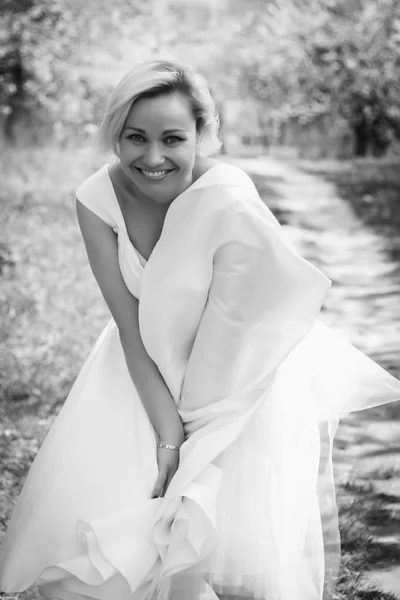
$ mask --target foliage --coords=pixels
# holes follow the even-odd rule
[[[124,19],[146,13],[144,0],[138,0],[128,3],[122,1],[114,2],[112,7],[104,0],[99,0],[94,3],[84,3],[78,0],[3,0],[0,10],[0,113],[3,117],[5,137],[9,139],[16,137],[15,129],[21,122],[30,128],[35,125],[34,116],[42,126],[46,125],[52,130],[55,123],[59,133],[67,125],[77,132],[81,126],[96,120],[108,89],[107,84],[96,84],[89,75],[92,58],[91,48],[100,42],[107,31],[108,44],[112,42],[123,27]],[[136,28],[131,26],[131,34]]]
[[[383,152],[395,136],[400,137],[400,6],[396,0],[300,0],[277,0],[265,3],[264,8],[250,13],[242,31],[243,41],[239,56],[242,67],[242,78],[251,94],[267,106],[273,118],[280,123],[294,117],[305,123],[327,114],[345,119],[356,136],[356,154],[366,154],[368,142],[376,154]]]
[[[263,144],[272,135],[276,137],[294,121],[303,125],[324,122],[323,130],[334,129],[341,132],[347,148],[349,139],[355,139],[355,153],[361,155],[371,151],[376,155],[383,154],[396,137],[400,139],[400,6],[397,0],[228,0],[116,0],[111,4],[105,0],[84,3],[80,0],[3,0],[0,7],[0,125],[9,139],[18,137],[21,131],[32,130],[36,121],[61,140],[89,135],[100,120],[105,99],[112,84],[135,62],[151,57],[171,58],[191,64],[200,69],[209,80],[221,110],[234,99],[242,103],[244,112],[252,110],[257,129],[266,130]],[[243,119],[243,127],[252,128]]]
[[[4,0],[0,9],[0,29],[4,33],[0,40],[0,112],[3,116],[3,129],[7,139],[20,138],[22,126],[32,132],[37,120],[42,132],[47,126],[49,135],[62,140],[72,136],[76,138],[92,132],[100,121],[106,97],[112,84],[135,62],[152,57],[171,58],[194,64],[209,75],[208,65],[216,66],[213,60],[220,49],[221,38],[227,38],[231,30],[224,36],[220,26],[219,9],[215,10],[216,4],[199,0],[182,3],[177,0],[116,0],[111,4],[105,0],[87,3],[77,0]],[[219,82],[224,72],[223,62],[214,79]]]

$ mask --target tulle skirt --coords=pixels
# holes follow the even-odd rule
[[[35,586],[46,599],[73,600],[92,598],[104,600],[214,600],[223,594],[258,600],[321,600],[324,588],[333,587],[338,570],[340,549],[332,465],[332,442],[341,414],[400,399],[400,382],[319,322],[274,373],[262,402],[235,438],[199,474],[186,493],[178,521],[165,515],[180,567],[165,571],[153,527],[163,500],[150,498],[157,472],[154,432],[128,372],[116,325],[112,320],[102,333],[45,440],[31,468],[13,514],[0,553],[0,590],[13,593]],[[190,546],[185,542],[190,525]]]

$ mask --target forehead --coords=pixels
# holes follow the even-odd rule
[[[176,128],[189,130],[195,127],[195,119],[193,115],[189,101],[186,97],[178,93],[162,95],[151,98],[139,98],[132,106],[125,122],[124,127],[134,127],[142,129],[149,132],[162,131]]]

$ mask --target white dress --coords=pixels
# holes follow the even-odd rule
[[[250,178],[238,168],[220,162],[177,197],[169,208],[160,239],[147,263],[131,245],[106,164],[76,190],[78,199],[112,227],[118,236],[120,268],[127,287],[139,300],[139,321],[143,342],[170,389],[184,423],[187,438],[181,449],[181,464],[163,499],[150,499],[157,472],[154,432],[128,371],[115,322],[111,320],[100,335],[32,465],[15,508],[0,551],[0,590],[16,593],[35,586],[45,598],[64,600],[156,600],[216,600],[221,593],[259,600],[321,600],[324,586],[335,582],[339,549],[331,454],[332,442],[338,418],[347,412],[400,399],[400,382],[316,320],[331,282],[292,248],[275,218],[260,199]]]

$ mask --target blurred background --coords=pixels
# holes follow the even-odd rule
[[[194,66],[207,77],[222,120],[223,160],[238,164],[251,175],[264,202],[271,208],[300,252],[329,276],[333,282],[321,318],[393,374],[400,377],[400,9],[399,0],[112,0],[0,0],[0,507],[0,540],[30,465],[96,338],[110,317],[88,265],[75,214],[74,191],[83,180],[112,157],[100,156],[94,149],[94,140],[110,90],[132,65],[150,58],[174,59]],[[400,410],[397,404],[348,419],[339,431],[336,447],[336,463],[343,546],[341,579],[333,600],[393,600],[392,589],[400,593]],[[35,591],[14,595],[22,600],[38,597]],[[364,585],[372,581],[377,585],[369,596]]]
[[[0,103],[1,129],[5,142],[44,143],[48,141],[74,146],[90,138],[98,125],[109,90],[135,62],[156,57],[173,58],[194,65],[209,79],[223,119],[223,133],[227,151],[236,151],[238,146],[289,146],[310,157],[381,156],[396,149],[400,135],[399,63],[400,43],[400,6],[395,0],[124,0],[83,2],[79,0],[0,0]]]

